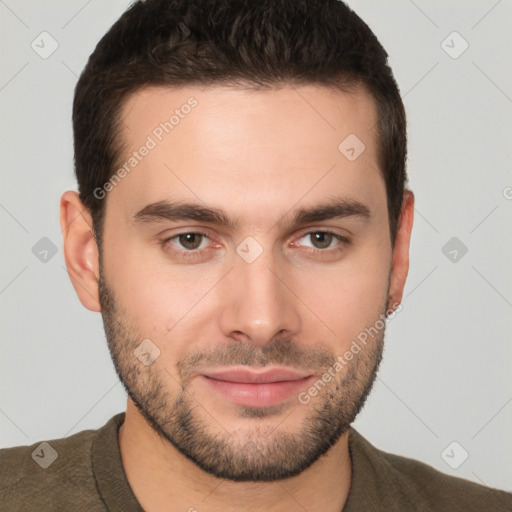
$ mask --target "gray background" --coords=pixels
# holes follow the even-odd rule
[[[512,491],[512,381],[510,371],[512,356],[512,276],[510,265],[512,250],[512,128],[512,80],[510,63],[512,4],[509,0],[453,1],[353,0],[348,3],[371,26],[387,50],[408,111],[410,185],[416,196],[416,216],[412,239],[411,266],[401,312],[389,323],[384,361],[371,398],[354,425],[379,448],[423,460],[441,471]],[[112,415],[125,409],[125,393],[113,370],[99,314],[89,312],[80,305],[65,270],[58,219],[59,196],[75,186],[72,155],[71,108],[74,85],[97,41],[127,6],[128,0],[56,0],[47,2],[0,0],[2,51],[0,87],[1,121],[0,254],[1,367],[0,446],[4,447],[60,437],[103,425]],[[55,43],[59,46],[50,56],[46,55]]]

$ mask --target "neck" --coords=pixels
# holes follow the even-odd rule
[[[149,512],[171,511],[226,512],[244,510],[248,512],[264,510],[268,512],[278,511],[341,512],[349,492],[351,480],[351,463],[348,445],[348,432],[322,457],[300,474],[294,477],[273,482],[236,482],[217,478],[205,472],[183,455],[171,444],[156,433],[129,398],[125,420],[119,431],[119,443],[123,464],[130,486],[143,509]]]

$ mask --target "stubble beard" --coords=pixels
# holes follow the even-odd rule
[[[322,349],[305,349],[288,340],[279,339],[259,349],[239,342],[213,347],[208,351],[187,355],[178,362],[175,369],[167,369],[158,364],[158,360],[150,366],[145,366],[134,356],[134,350],[145,337],[139,336],[137,327],[120,306],[100,273],[99,289],[103,320],[109,348],[116,371],[128,395],[147,422],[161,438],[167,441],[204,471],[216,477],[237,481],[269,482],[296,476],[308,468],[330,449],[348,429],[363,406],[373,386],[382,357],[385,327],[320,391],[315,399],[305,405],[298,403],[290,407],[308,407],[309,411],[297,432],[286,432],[279,429],[279,422],[285,420],[288,413],[284,405],[262,408],[238,407],[239,416],[254,420],[248,429],[229,432],[229,424],[222,428],[205,410],[209,410],[208,403],[200,403],[190,390],[191,375],[198,364],[263,366],[274,364],[300,368],[306,364],[318,370],[319,379],[336,362],[335,355]],[[264,420],[274,416],[273,426]],[[175,378],[170,371],[177,370]]]

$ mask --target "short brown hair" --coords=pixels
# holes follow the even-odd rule
[[[391,242],[395,240],[406,182],[406,120],[404,108],[397,85],[387,61],[388,55],[371,30],[348,6],[338,0],[147,0],[135,2],[99,41],[76,85],[73,110],[75,169],[81,199],[92,215],[96,236],[100,236],[105,204],[93,192],[112,178],[123,147],[120,137],[119,113],[128,95],[146,86],[229,85],[258,89],[273,88],[288,84],[296,85],[313,84],[331,86],[344,91],[361,84],[370,92],[377,106],[379,147],[379,163],[386,186]]]

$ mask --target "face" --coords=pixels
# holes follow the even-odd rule
[[[106,332],[114,363],[129,395],[149,424],[165,439],[205,471],[219,477],[235,480],[269,481],[297,475],[311,465],[335,443],[351,424],[370,390],[381,356],[393,258],[388,222],[385,184],[377,163],[376,113],[372,100],[363,90],[343,94],[317,85],[259,92],[223,87],[201,90],[197,88],[150,88],[132,95],[122,110],[124,149],[119,167],[126,170],[108,184],[99,293]]]

